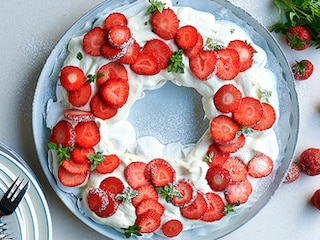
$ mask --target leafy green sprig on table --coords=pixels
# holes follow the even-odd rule
[[[312,44],[314,44],[316,48],[320,48],[320,0],[273,0],[273,2],[279,10],[280,20],[272,26],[271,25],[270,31],[286,33],[289,28],[296,26],[302,26],[308,29],[313,37]]]

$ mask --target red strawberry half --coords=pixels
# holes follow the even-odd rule
[[[231,181],[231,177],[229,171],[221,166],[218,166],[218,165],[209,168],[206,174],[206,179],[211,189],[215,191],[224,191],[230,182]]]
[[[195,76],[200,80],[207,80],[211,75],[214,71],[216,67],[217,57],[216,59],[216,54],[212,51],[207,51],[201,50],[196,57],[189,58],[189,65],[190,69]]]
[[[64,168],[63,166],[59,166],[58,171],[58,177],[61,184],[68,187],[73,187],[78,186],[85,182],[85,179],[86,181],[88,175],[87,173],[83,173],[77,174],[71,173]]]
[[[184,179],[180,179],[174,186],[174,189],[179,192],[179,194],[182,196],[178,197],[173,197],[172,200],[172,204],[179,207],[185,207],[191,204],[195,201],[196,198],[198,193],[193,183],[188,179],[182,178]]]
[[[68,99],[71,104],[75,107],[81,107],[85,105],[89,102],[90,96],[91,98],[92,89],[90,84],[84,84],[81,88],[75,91],[69,91],[68,94]]]
[[[74,91],[78,90],[84,85],[86,81],[86,77],[85,74],[81,68],[74,66],[66,66],[64,67],[63,67],[60,73],[60,82],[63,87],[67,90],[70,91]]]
[[[137,74],[142,75],[154,75],[160,72],[161,70],[160,65],[159,67],[159,62],[156,56],[150,51],[141,51],[138,56],[137,61],[130,65],[131,70]]]
[[[264,154],[259,154],[249,161],[248,166],[248,172],[250,176],[257,178],[265,177],[269,175],[272,172],[273,168],[273,163],[272,159],[268,156]]]
[[[246,164],[241,160],[237,157],[231,157],[221,166],[225,169],[229,171],[231,178],[231,182],[239,182],[243,181],[247,178],[248,172]]]
[[[143,51],[148,51],[153,52],[153,53],[156,58],[158,58],[158,63],[161,69],[164,69],[168,67],[168,65],[170,58],[172,55],[172,51],[168,45],[163,41],[159,39],[153,39],[148,41],[147,41],[145,45],[144,46]]]
[[[192,48],[186,49],[185,48],[184,53],[187,57],[191,58],[195,57],[199,54],[203,47],[203,38],[201,34],[199,32],[198,34],[197,42]]]
[[[219,195],[212,192],[209,192],[205,194],[205,198],[207,199],[209,203],[209,207],[206,212],[201,218],[201,220],[208,222],[211,222],[219,220],[224,217],[224,213],[223,213],[225,205],[222,199]]]
[[[163,164],[159,163],[155,165],[154,166],[151,170],[151,181],[154,186],[159,187],[163,187],[169,184],[169,183],[173,183],[175,178],[175,170],[168,164],[170,163],[165,163]]]
[[[102,87],[101,86],[100,92],[102,100],[109,106],[115,108],[121,108],[127,101],[129,94],[129,83],[120,79],[111,79],[107,81],[106,81]]]
[[[263,109],[263,113],[262,117],[258,123],[256,125],[252,126],[252,129],[260,131],[266,130],[271,128],[274,124],[276,120],[276,114],[274,109],[273,106],[267,103],[263,102],[262,104],[261,102]]]
[[[79,146],[84,147],[86,148],[95,146],[100,140],[100,134],[99,129],[97,125],[94,121],[89,121],[91,122],[81,122],[77,124],[75,128],[76,136],[76,142]]]
[[[175,36],[179,26],[179,21],[175,13],[172,9],[168,8],[162,10],[162,12],[157,11],[151,16],[150,21],[152,29],[158,36],[166,40],[173,39]]]
[[[87,198],[88,205],[90,209],[90,210],[94,211],[94,212],[99,210],[100,209],[106,208],[109,203],[107,194],[106,193],[106,192],[99,188],[93,188],[88,191]]]
[[[241,182],[238,182],[229,184],[225,192],[225,196],[228,203],[234,204],[239,201],[240,203],[241,204],[246,203],[249,198],[252,192],[252,186],[250,182],[251,181],[245,180]]]
[[[140,52],[140,45],[134,40],[133,39],[133,43],[128,46],[126,51],[124,55],[125,56],[123,56],[119,58],[119,62],[125,64],[129,64],[129,65],[134,63],[137,59]]]
[[[298,166],[295,162],[293,162],[290,167],[289,171],[287,173],[284,181],[282,182],[288,184],[293,182],[297,180],[300,176],[300,170]]]
[[[95,27],[85,34],[83,40],[83,48],[84,52],[92,56],[101,56],[101,51],[100,51],[102,46],[105,45],[106,41],[107,32],[103,29],[99,27]]]
[[[217,146],[220,151],[224,153],[234,153],[236,152],[245,145],[246,138],[245,138],[244,134],[241,134],[241,135],[237,137],[232,141],[228,143],[216,143]]]
[[[181,207],[180,210],[181,215],[186,218],[189,219],[199,219],[204,215],[208,208],[208,204],[209,205],[202,192],[198,192],[197,196],[194,202],[191,204],[185,207]]]
[[[253,59],[254,49],[251,45],[244,41],[240,40],[233,40],[228,44],[228,48],[236,49],[239,54],[240,58],[240,72],[242,72],[248,69],[252,66],[253,62]]]
[[[214,101],[215,106],[219,111],[223,113],[227,113],[235,111],[238,107],[240,103],[242,98],[242,94],[239,89],[237,89],[234,85],[230,84],[226,84],[221,87],[218,90],[215,94],[213,98],[213,103]]]
[[[137,189],[142,186],[144,185],[148,185],[149,184],[145,178],[144,174],[146,165],[146,163],[137,161],[135,162],[131,162],[125,169],[125,173],[124,171],[125,177],[128,183],[133,189]]]
[[[127,25],[127,19],[125,15],[119,12],[116,12],[109,14],[105,19],[103,23],[104,29],[108,31],[114,26],[121,25]]]
[[[74,109],[66,109],[64,112],[64,117],[69,120],[71,121],[80,122],[85,122],[92,121],[94,120],[94,116],[91,112],[87,111],[85,111]]]
[[[109,154],[111,155],[106,155],[104,156],[104,160],[98,164],[97,165],[95,170],[99,173],[102,174],[112,173],[120,164],[120,160],[118,156],[114,154]]]
[[[263,115],[263,107],[259,100],[255,98],[249,97],[245,97],[243,98],[242,98],[241,102],[238,108],[233,112],[233,116],[236,121],[240,124],[244,126],[252,126],[258,123],[261,119]]]
[[[50,141],[56,143],[57,145],[61,144],[63,146],[61,147],[73,146],[75,143],[76,138],[76,134],[74,129],[71,123],[65,120],[60,120],[53,128],[50,137]]]
[[[90,169],[90,165],[89,161],[82,163],[77,162],[71,158],[69,160],[65,159],[62,160],[62,165],[65,169],[71,173],[78,174],[86,174],[88,173]]]
[[[136,208],[136,215],[138,216],[150,210],[155,210],[157,214],[158,214],[161,216],[163,215],[164,211],[165,210],[163,205],[159,202],[156,200],[152,198],[146,198],[148,199],[143,199],[138,205]]]
[[[138,216],[135,222],[135,225],[139,226],[141,229],[138,231],[141,233],[151,233],[153,232],[159,228],[161,224],[161,216],[154,210],[150,210]]]
[[[70,154],[71,158],[76,162],[81,163],[85,163],[89,161],[88,156],[88,155],[93,154],[95,154],[95,152],[94,148],[90,147],[91,148],[83,148],[79,146],[75,145],[73,149]]]
[[[91,111],[95,117],[101,118],[101,119],[105,120],[111,118],[117,114],[118,110],[117,108],[113,108],[108,105],[103,101],[101,99],[99,95],[100,94],[97,94],[93,96],[90,102],[90,105]]]
[[[120,79],[124,81],[128,81],[128,74],[126,69],[121,63],[115,62],[110,62],[100,67],[97,72],[97,82],[99,86],[101,86],[107,81],[111,79]]]
[[[175,40],[179,48],[186,49],[188,49],[193,47],[196,45],[198,38],[198,33],[196,28],[190,25],[186,25],[178,29],[175,38]]]
[[[143,185],[136,189],[140,193],[137,196],[132,199],[132,205],[135,207],[137,207],[140,202],[145,199],[153,199],[157,201],[158,199],[158,194],[154,187],[151,185]]]
[[[229,143],[235,139],[236,135],[240,129],[240,125],[230,117],[224,115],[220,115],[212,119],[210,126],[210,132],[212,137],[214,141],[221,143]]]
[[[216,73],[217,77],[218,77],[223,80],[231,80],[235,78],[239,73],[240,71],[240,58],[239,54],[235,49],[227,48],[225,49],[217,50],[218,58],[217,65],[217,69]]]
[[[131,31],[129,27],[125,25],[116,25],[112,27],[111,28],[108,32],[108,39],[110,44],[116,47],[120,48],[124,48],[128,46],[128,45],[132,43],[132,38]]]
[[[106,207],[101,208],[94,212],[100,217],[108,217],[113,215],[117,210],[119,206],[119,201],[115,199],[115,194],[109,191],[105,191],[108,197],[108,203]]]
[[[164,223],[161,228],[162,231],[165,236],[171,238],[175,237],[179,235],[183,229],[183,225],[180,220],[175,219],[171,219]]]
[[[100,188],[104,191],[108,191],[114,193],[115,195],[120,194],[123,192],[124,188],[124,186],[122,182],[119,178],[112,176],[108,177],[107,177],[100,183],[99,188]]]
[[[222,165],[229,157],[230,155],[231,154],[220,151],[220,150],[216,144],[211,144],[208,149],[206,156],[206,160],[208,164],[210,167],[218,165]]]

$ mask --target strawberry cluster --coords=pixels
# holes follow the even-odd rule
[[[225,208],[247,202],[253,188],[247,177],[261,178],[270,174],[274,164],[268,156],[261,154],[254,157],[247,165],[240,159],[230,155],[245,145],[247,130],[262,131],[272,128],[276,120],[276,113],[271,105],[256,98],[245,96],[231,82],[226,82],[213,96],[212,100],[216,108],[221,114],[211,119],[210,128],[212,142],[205,157],[209,167],[205,177],[211,192],[201,192],[189,178],[177,178],[175,169],[164,159],[153,159],[147,163],[135,161],[124,167],[125,183],[112,174],[119,166],[124,164],[116,154],[105,155],[93,148],[101,141],[99,127],[95,121],[96,118],[104,120],[114,117],[120,108],[126,104],[130,90],[128,71],[145,76],[155,75],[165,69],[183,74],[182,53],[189,63],[190,70],[198,80],[205,81],[214,75],[224,81],[232,80],[252,66],[254,50],[250,44],[241,40],[233,40],[225,47],[216,48],[204,43],[204,37],[191,25],[179,26],[179,20],[175,12],[168,7],[159,11],[152,12],[149,23],[152,31],[160,38],[150,39],[142,46],[136,41],[129,26],[126,16],[118,12],[111,13],[105,19],[102,27],[94,27],[84,35],[82,43],[83,51],[87,56],[106,58],[106,63],[99,67],[95,75],[86,75],[80,67],[68,65],[61,68],[60,79],[61,86],[66,90],[68,101],[73,107],[64,111],[64,118],[56,123],[51,132],[49,148],[56,151],[58,156],[58,177],[61,184],[68,187],[74,187],[85,183],[91,173],[108,174],[98,187],[88,189],[86,200],[91,211],[101,218],[110,217],[116,213],[120,205],[128,202],[134,206],[136,215],[135,225],[128,228],[136,234],[153,232],[160,228],[166,237],[176,237],[183,229],[183,223],[177,219],[161,222],[165,209],[159,198],[161,197],[178,209],[182,217],[191,220],[201,220],[205,222],[213,222],[221,219],[226,213]],[[90,111],[75,110],[89,104]],[[180,51],[173,51],[172,46],[167,43],[169,39]],[[98,90],[94,93],[91,86],[94,81]],[[222,198],[223,193],[227,204]]]

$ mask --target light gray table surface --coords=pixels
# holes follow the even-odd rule
[[[53,1],[43,0],[0,0],[0,54],[1,58],[0,69],[0,107],[1,111],[0,126],[0,141],[12,148],[25,160],[34,171],[42,186],[49,205],[52,217],[54,240],[72,239],[107,239],[87,226],[75,217],[65,206],[56,195],[49,184],[40,166],[33,141],[32,126],[32,105],[34,93],[39,75],[44,64],[51,51],[63,34],[76,20],[102,0],[57,0]],[[249,240],[264,239],[281,240],[285,239],[300,240],[311,240],[320,239],[320,212],[310,205],[309,200],[316,189],[320,188],[320,176],[309,177],[303,174],[296,183],[281,186],[268,203],[253,219],[237,230],[223,238],[223,240]],[[290,64],[305,58],[312,60],[315,64],[315,72],[309,80],[296,83],[300,104],[300,133],[296,153],[297,157],[306,147],[320,147],[319,135],[320,131],[320,115],[319,111],[320,101],[320,64],[320,50],[311,49],[301,52],[293,51],[285,45],[283,36],[275,35],[284,50]],[[265,26],[269,26],[278,18],[277,11],[270,0],[257,1],[253,0],[231,0],[235,4],[244,9]]]

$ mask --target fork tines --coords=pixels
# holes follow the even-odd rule
[[[20,180],[20,176],[19,176],[10,187],[4,196],[4,197],[13,199],[11,200],[14,201],[20,201],[29,187],[29,181],[26,181],[25,183],[24,179]]]

